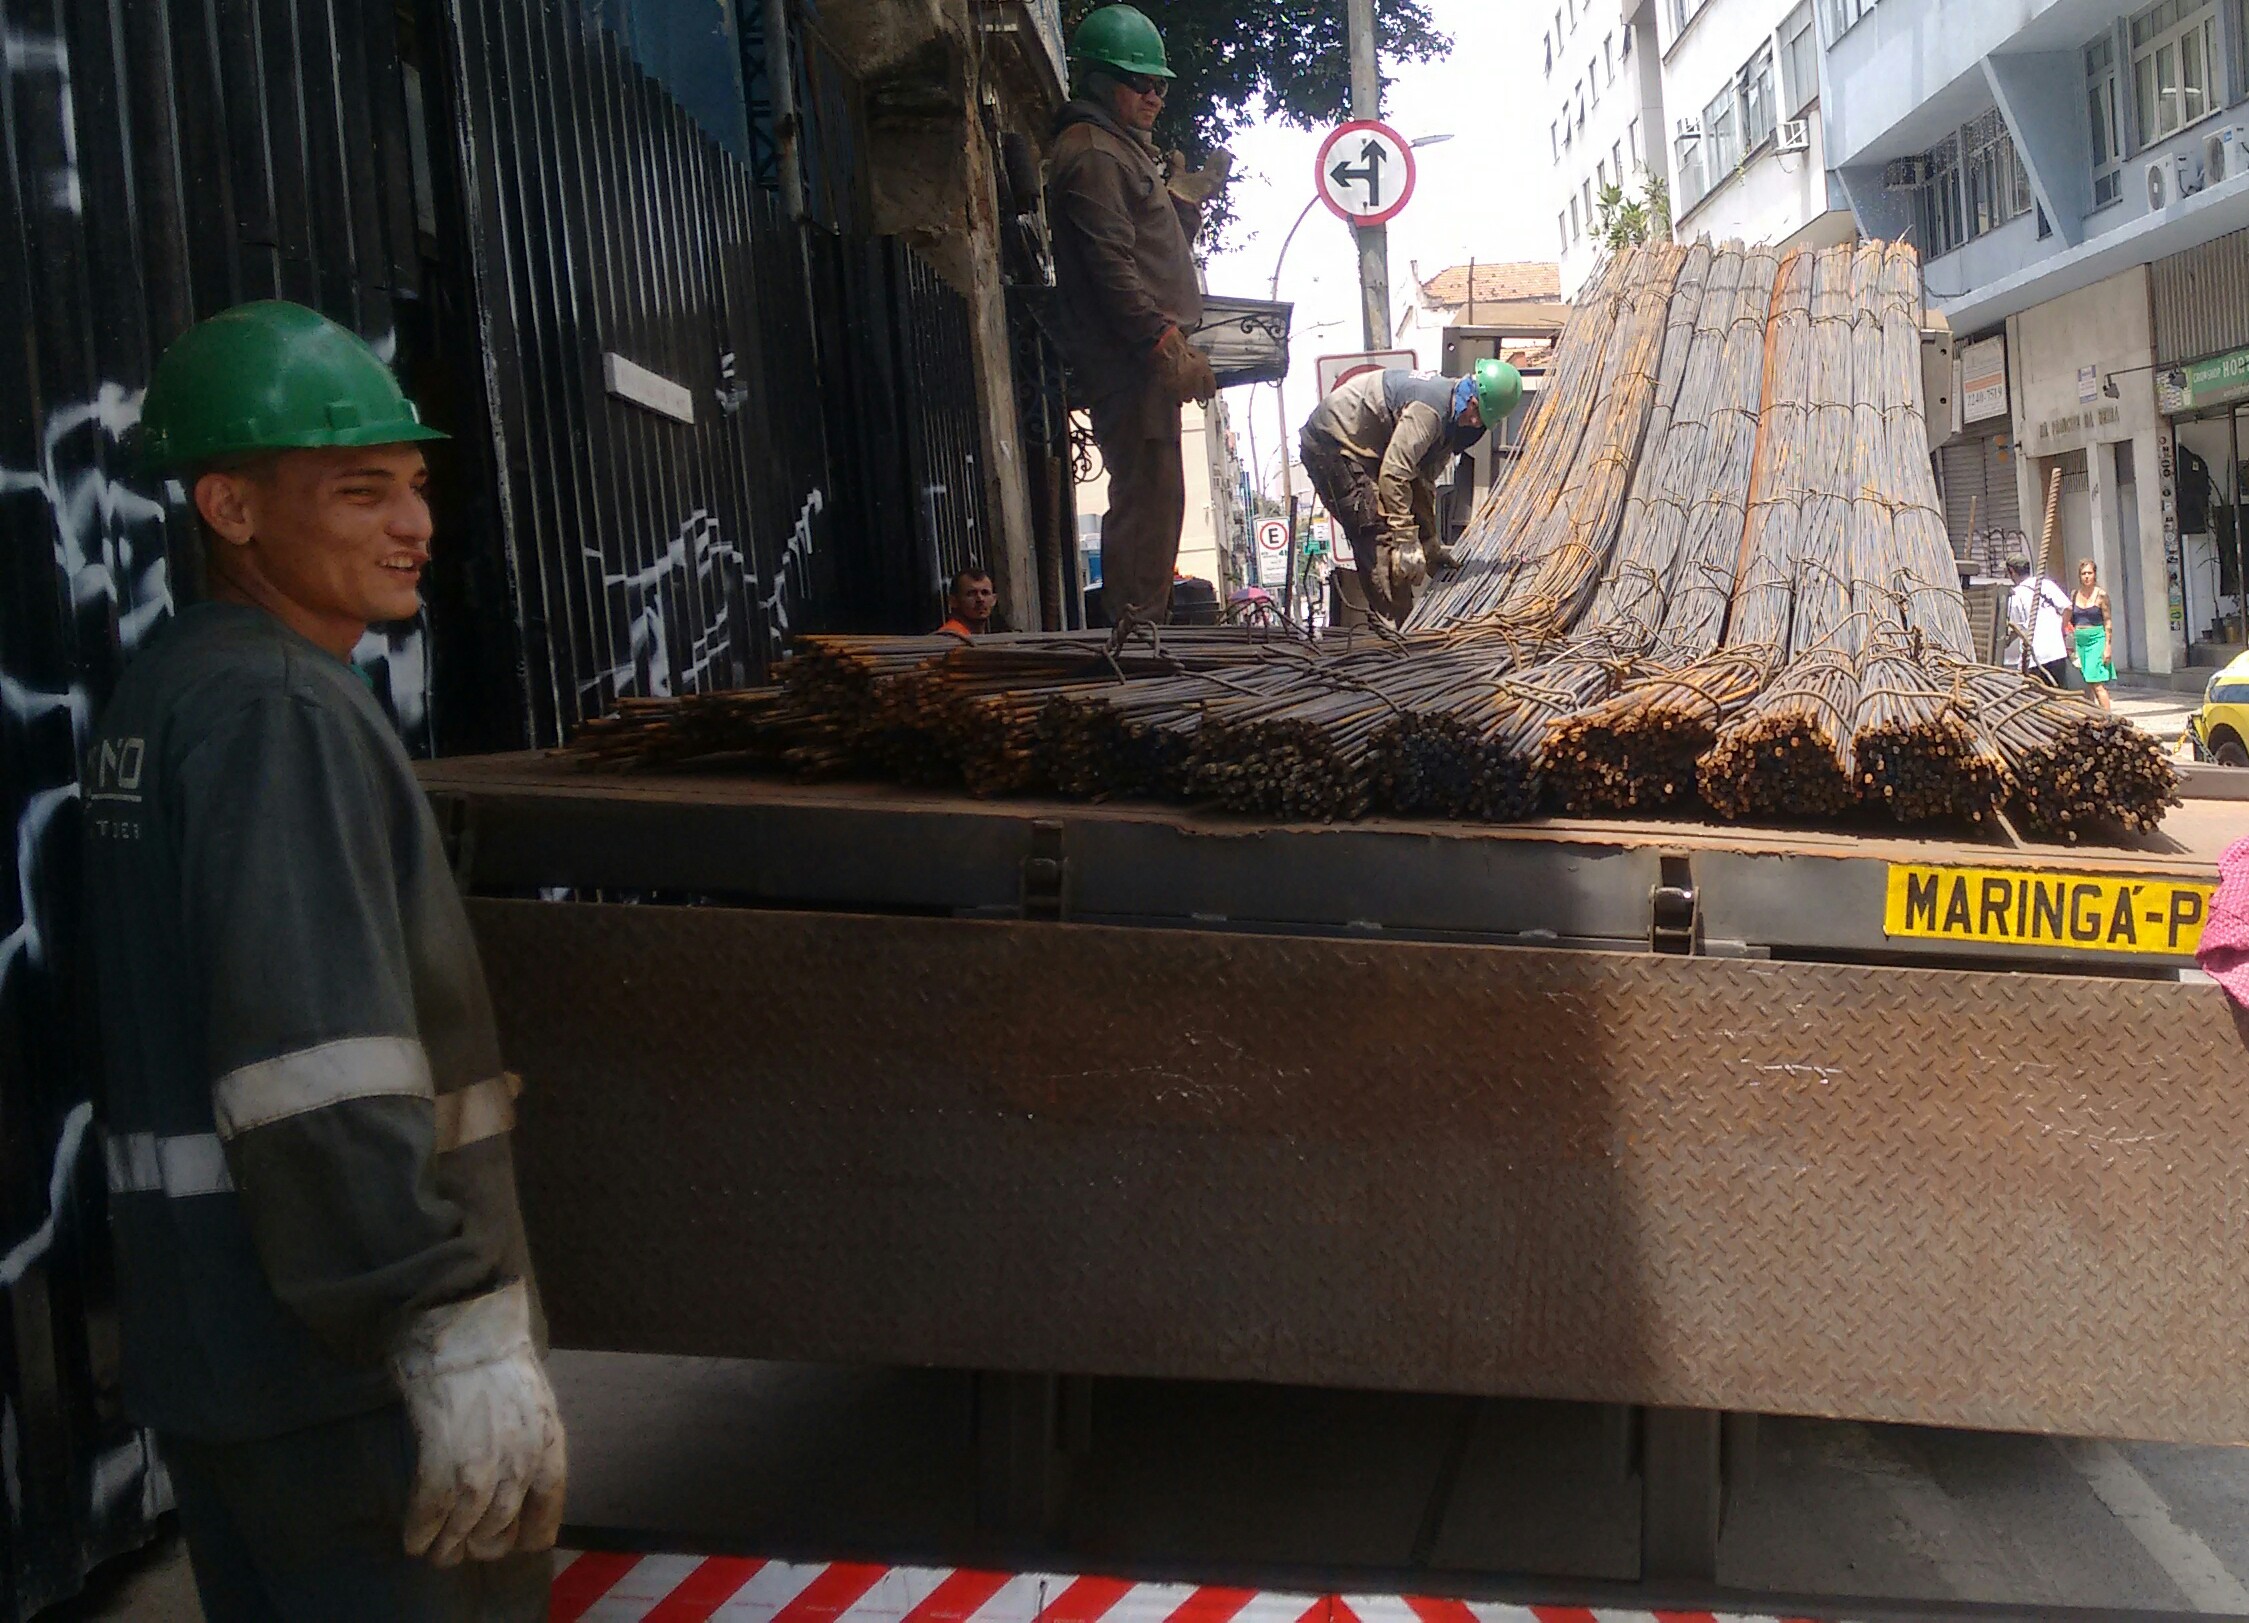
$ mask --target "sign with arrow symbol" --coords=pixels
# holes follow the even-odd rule
[[[1320,147],[1315,176],[1319,194],[1330,210],[1349,223],[1363,227],[1382,224],[1395,217],[1411,199],[1417,177],[1413,149],[1400,134],[1381,122],[1363,120],[1346,123],[1330,133]]]

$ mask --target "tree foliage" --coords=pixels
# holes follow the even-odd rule
[[[1615,253],[1657,237],[1668,237],[1672,223],[1667,184],[1653,174],[1643,172],[1640,196],[1629,199],[1618,182],[1605,183],[1597,194],[1596,236],[1606,249]]]
[[[1304,129],[1322,128],[1345,117],[1349,103],[1349,66],[1345,0],[1134,0],[1164,33],[1169,63],[1178,77],[1154,135],[1160,149],[1180,148],[1197,166],[1237,129],[1259,115]],[[1427,0],[1375,0],[1379,53],[1388,62],[1429,60],[1447,53],[1452,41],[1435,26]],[[1065,25],[1070,31],[1104,0],[1064,0]],[[1214,239],[1230,218],[1222,200],[1206,213],[1206,238]]]

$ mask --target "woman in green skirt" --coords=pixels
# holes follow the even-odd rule
[[[2110,596],[2098,583],[2097,568],[2092,559],[2082,559],[2078,567],[2079,586],[2073,596],[2071,617],[2075,660],[2091,694],[2105,712],[2112,708],[2107,686],[2113,679]]]

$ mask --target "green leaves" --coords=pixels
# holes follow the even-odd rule
[[[1640,196],[1628,199],[1620,183],[1612,182],[1603,185],[1596,194],[1596,235],[1609,251],[1618,252],[1656,237],[1668,237],[1672,226],[1668,188],[1659,177],[1643,173]]]

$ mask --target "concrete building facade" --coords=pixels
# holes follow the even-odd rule
[[[2242,0],[2171,0],[2129,6],[2101,0],[1819,0],[1829,163],[1865,234],[1909,238],[1923,249],[1931,305],[1951,323],[1960,355],[2006,390],[2003,433],[2022,527],[2036,549],[2051,505],[2056,519],[2050,558],[2095,558],[2123,620],[2123,663],[2150,673],[2220,657],[2244,641],[2237,401],[2224,373],[2233,356],[2249,354],[2249,4]],[[1940,450],[1940,478],[1972,465],[1956,444]]]
[[[1810,0],[1639,0],[1655,19],[1668,130],[1674,233],[1680,242],[1703,238],[1817,247],[1848,240],[1857,232],[1846,201],[1827,171],[1816,22]]]
[[[1638,197],[1647,176],[1665,177],[1661,81],[1652,20],[1653,0],[1553,0],[1543,24],[1543,84],[1549,105],[1548,128],[1561,298],[1568,299],[1588,276],[1600,256],[1599,203],[1603,187],[1617,184],[1629,197]]]

